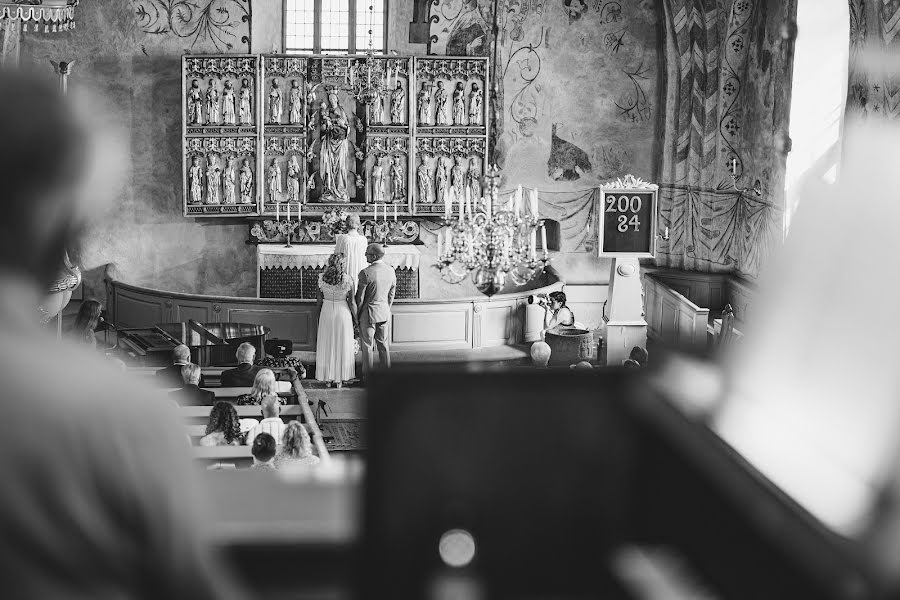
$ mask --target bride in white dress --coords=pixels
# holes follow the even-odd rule
[[[344,258],[342,254],[335,253],[329,257],[327,267],[319,277],[317,303],[319,313],[316,355],[316,379],[325,382],[330,386],[334,382],[341,388],[342,383],[355,378],[354,336],[356,308],[352,288],[352,280],[344,273]]]

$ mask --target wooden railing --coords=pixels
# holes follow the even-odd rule
[[[709,321],[710,309],[698,306],[686,297],[666,284],[652,273],[648,273],[643,276],[644,290],[645,316],[648,327],[648,336],[669,346],[685,350],[700,351],[705,350],[707,343],[707,328]]]
[[[317,422],[309,405],[309,399],[299,379],[295,379],[293,383],[294,390],[297,396],[298,403],[307,424],[307,426],[321,462],[325,463],[330,461],[330,457],[322,435]]]

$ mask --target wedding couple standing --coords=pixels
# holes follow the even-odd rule
[[[319,277],[318,309],[319,313],[316,359],[316,380],[339,386],[355,378],[354,337],[355,330],[359,330],[363,356],[363,372],[366,377],[373,366],[374,352],[376,345],[382,367],[390,367],[388,332],[396,286],[396,277],[393,269],[383,262],[384,251],[379,243],[367,244],[366,238],[359,233],[360,221],[357,215],[350,215],[347,219],[349,231],[336,237],[335,253],[330,256],[325,270]],[[361,268],[367,262],[367,267]]]

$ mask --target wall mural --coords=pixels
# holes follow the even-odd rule
[[[678,78],[669,81],[670,93],[677,94],[678,101],[667,107],[663,163],[660,179],[660,227],[670,227],[670,240],[659,243],[658,265],[699,271],[734,272],[753,278],[757,275],[763,259],[768,255],[779,232],[783,208],[784,157],[773,152],[775,129],[786,123],[785,107],[789,105],[789,68],[791,57],[784,52],[779,32],[784,20],[796,16],[796,4],[769,9],[757,0],[732,0],[724,4],[710,0],[665,0],[666,62]],[[734,161],[741,186],[752,186],[756,178],[760,180],[763,196],[734,191],[728,167]]]
[[[183,47],[193,51],[208,49],[220,52],[241,51],[250,52],[252,9],[250,0],[129,0],[134,11],[138,25],[143,32],[151,35],[179,40]]]
[[[865,118],[874,115],[894,119],[900,118],[900,79],[890,61],[864,61],[866,53],[894,55],[900,48],[900,5],[896,2],[865,0],[849,0],[850,24],[850,44],[849,81],[846,113],[848,117]]]
[[[492,158],[503,170],[504,188],[519,185],[540,190],[541,213],[561,222],[563,252],[594,252],[597,223],[592,209],[597,185],[632,172],[648,180],[656,179],[656,148],[658,144],[657,99],[659,86],[657,12],[652,2],[623,3],[611,0],[500,0],[498,65],[495,70],[502,79],[498,100],[500,116],[494,122]],[[493,0],[433,0],[429,53],[441,55],[486,54],[490,51]],[[585,74],[584,65],[591,65],[590,75]]]

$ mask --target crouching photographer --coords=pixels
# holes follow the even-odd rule
[[[560,291],[556,291],[548,294],[540,294],[529,296],[528,301],[531,304],[537,304],[545,309],[543,331],[556,327],[573,327],[575,323],[574,313],[566,306],[566,296],[564,292]]]

